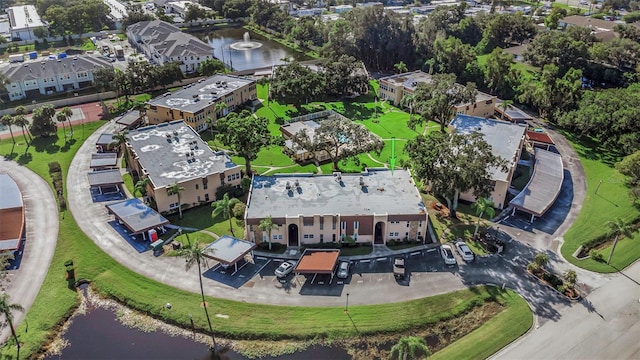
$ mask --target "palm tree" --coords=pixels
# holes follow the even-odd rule
[[[147,188],[151,183],[150,179],[148,176],[144,176],[144,177],[137,181],[134,188],[134,193],[141,193],[139,194],[143,197],[143,201],[147,193]]]
[[[631,224],[625,224],[621,218],[617,218],[614,220],[606,223],[610,230],[609,231],[608,236],[615,235],[615,236],[611,251],[606,264],[610,264],[610,262],[618,241],[621,235],[631,238],[632,236],[632,228]]]
[[[538,268],[543,268],[547,265],[549,261],[549,257],[546,253],[540,252],[535,255],[533,262],[537,267]]]
[[[200,246],[197,240],[195,242],[184,247],[179,251],[179,255],[185,259],[186,263],[186,270],[188,271],[195,263],[198,267],[199,282],[200,286],[202,301],[202,305],[204,309],[208,324],[212,341],[214,351],[217,347],[210,318],[208,313],[206,300],[205,301],[202,277],[201,263],[205,264],[205,268],[208,268],[207,261],[203,250]]]
[[[70,131],[70,135],[72,139],[74,134],[72,125],[70,121],[71,118],[73,114],[73,111],[67,106],[65,106],[61,111],[60,113],[63,114],[69,125]]]
[[[13,144],[15,145],[15,139],[12,130],[11,126],[12,126],[14,122],[13,120],[13,116],[6,114],[0,119],[1,124],[9,129],[11,136]]]
[[[392,347],[390,355],[390,359],[397,360],[418,359],[424,357],[429,357],[431,353],[428,347],[424,338],[416,336],[411,336],[407,337],[402,337],[397,344]]]
[[[27,141],[28,146],[33,139],[30,133],[28,128],[29,124],[28,119],[27,121],[26,116],[28,113],[27,109],[23,106],[21,105],[17,107],[16,106],[14,113],[14,124],[15,124],[22,127],[24,137],[25,131],[29,138],[29,141]],[[18,123],[22,124],[23,125],[19,125]]]
[[[500,107],[502,111],[501,116],[501,120],[504,120],[504,115],[508,109],[513,103],[513,101],[511,100],[502,100],[500,104],[499,105],[499,109]]]
[[[66,131],[65,125],[66,117],[62,112],[60,112],[56,114],[56,121],[60,123],[62,123],[63,128],[63,132],[65,141],[65,143],[67,142]]]
[[[17,345],[18,349],[20,348],[20,344],[17,337],[13,323],[14,318],[12,312],[13,310],[19,311],[23,311],[24,309],[20,304],[14,304],[10,302],[8,293],[4,292],[0,296],[0,313],[4,314],[6,320],[10,328],[13,337]]]
[[[474,233],[474,238],[476,237],[479,229],[480,221],[485,213],[490,217],[488,218],[493,218],[495,215],[494,203],[490,200],[485,198],[480,197],[476,201],[472,206],[476,211],[476,215],[478,216]]]
[[[167,195],[171,196],[173,195],[177,195],[178,201],[179,214],[179,218],[182,219],[181,198],[181,192],[185,190],[185,188],[176,183],[175,183],[167,187]]]
[[[266,231],[268,235],[269,250],[273,249],[272,248],[271,237],[271,233],[273,229],[277,229],[278,225],[273,223],[272,218],[270,215],[260,221],[258,228],[262,231]]]
[[[112,139],[113,139],[112,144],[118,147],[122,150],[124,161],[125,159],[125,164],[129,165],[128,164],[128,149],[127,145],[126,145],[128,141],[127,134],[125,131],[115,134],[113,134]]]
[[[27,147],[31,146],[30,145],[30,135],[28,131],[27,127],[29,124],[28,120],[26,119],[24,115],[15,115],[13,118],[13,122],[15,126],[20,126],[22,130],[22,134],[25,141],[27,143]],[[29,135],[29,139],[27,137],[27,135]]]
[[[401,101],[401,105],[404,107],[408,107],[410,111],[410,119],[413,119],[414,112],[415,102],[416,99],[414,94],[410,93],[412,94],[407,93],[402,97]]]
[[[218,215],[222,215],[224,219],[229,219],[230,230],[232,235],[235,236],[233,231],[232,222],[232,210],[234,206],[240,202],[237,198],[231,198],[230,200],[228,193],[225,193],[222,199],[217,201],[212,204],[213,209],[212,214],[212,218],[216,218]]]

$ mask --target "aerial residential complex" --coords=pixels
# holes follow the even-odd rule
[[[420,83],[429,83],[431,80],[431,75],[418,70],[417,71],[393,75],[379,79],[380,87],[380,97],[384,100],[389,100],[395,107],[400,105],[405,94],[412,94]],[[475,102],[466,104],[461,104],[454,106],[455,113],[481,117],[490,117],[494,115],[497,97],[486,93],[478,92],[476,98]]]
[[[408,170],[369,169],[359,174],[344,174],[338,173],[321,175],[305,174],[279,174],[271,176],[254,176],[245,213],[245,238],[258,243],[267,241],[267,233],[260,230],[258,226],[261,220],[270,216],[278,228],[271,231],[272,241],[290,246],[300,246],[311,243],[343,241],[350,238],[358,242],[370,242],[376,244],[384,244],[391,239],[413,239],[422,240],[426,239],[427,223],[427,213],[419,193]]]
[[[7,14],[9,15],[10,29],[12,39],[27,40],[31,40],[39,38],[34,33],[34,29],[43,28],[46,30],[47,26],[41,19],[33,5],[21,5],[19,6],[14,6],[6,9]]]
[[[128,163],[134,178],[148,176],[151,182],[146,194],[153,199],[159,212],[177,211],[180,202],[184,208],[199,205],[217,200],[215,195],[218,188],[223,185],[240,186],[241,170],[239,166],[234,163],[225,152],[213,152],[193,129],[180,120],[142,128],[128,132]],[[180,201],[177,195],[168,195],[167,190],[174,183],[185,189],[180,192]]]
[[[158,20],[138,22],[126,28],[127,37],[132,46],[145,54],[149,61],[161,65],[171,62],[178,62],[183,73],[191,73],[196,71],[200,63],[213,58],[213,48],[192,35],[184,33],[177,27],[169,23]]]
[[[146,115],[149,124],[158,124],[169,121],[182,120],[198,132],[205,130],[208,126],[206,118],[210,118],[214,121],[232,111],[238,106],[245,103],[256,99],[256,81],[231,75],[216,75],[187,86],[179,90],[156,97],[148,102]],[[216,104],[224,103],[227,108],[216,110]]]
[[[39,95],[47,95],[87,87],[93,84],[93,74],[97,69],[106,68],[112,69],[111,63],[103,58],[87,55],[79,55],[77,56],[54,59],[46,59],[16,64],[12,63],[0,69],[6,80],[6,87],[10,101],[28,98]]]
[[[455,118],[449,125],[450,131],[455,131],[459,133],[466,134],[474,132],[478,132],[482,134],[484,139],[492,148],[493,154],[501,157],[508,162],[506,173],[498,168],[491,168],[490,171],[492,180],[495,184],[492,192],[490,198],[498,209],[502,209],[505,205],[508,191],[510,185],[525,141],[526,126],[523,126],[498,120],[488,119],[459,114]],[[460,199],[472,202],[476,200],[471,191],[460,195]]]

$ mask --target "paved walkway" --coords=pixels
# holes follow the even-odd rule
[[[22,193],[25,210],[25,244],[19,269],[9,271],[11,281],[7,288],[7,292],[10,296],[10,301],[21,305],[25,308],[25,312],[14,312],[15,323],[19,324],[24,318],[40,289],[49,268],[55,249],[58,235],[59,223],[57,203],[49,184],[39,176],[25,167],[0,157],[0,172],[6,172],[15,180]],[[5,327],[0,333],[0,343],[4,342],[10,335],[10,330]]]

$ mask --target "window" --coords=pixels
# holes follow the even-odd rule
[[[199,185],[197,184],[195,184],[195,189],[198,190],[199,189]]]
[[[263,233],[263,241],[267,241],[268,239],[267,238],[267,234]]]
[[[250,224],[249,229],[250,232],[254,231],[254,229],[253,225],[251,225]]]
[[[359,221],[354,221],[354,229],[355,229],[357,230],[359,225]]]
[[[173,203],[169,205],[170,210],[171,209],[176,208],[178,207],[178,203],[176,202],[177,203]]]
[[[407,228],[410,227],[410,223],[411,222],[407,221],[406,226]]]
[[[278,240],[278,235],[273,235],[272,238],[274,240]]]
[[[421,229],[422,225],[422,221],[419,221],[419,226]]]
[[[341,229],[344,230],[346,229],[346,223],[347,222],[343,221],[341,223]]]
[[[324,218],[322,217],[320,217],[319,222],[319,226],[320,230],[323,230],[324,228]]]
[[[322,243],[324,240],[324,235],[322,234],[320,234],[320,242]]]
[[[205,194],[205,201],[208,202],[210,201],[209,194]]]
[[[199,196],[197,196],[197,201],[200,202],[201,202],[201,197]]]
[[[304,234],[303,238],[306,239],[312,239],[314,238],[314,234]]]
[[[304,218],[303,221],[303,226],[308,227],[310,227],[314,225],[313,218]]]
[[[417,235],[420,236],[422,235],[421,232],[418,232]]]
[[[208,179],[206,178],[202,178],[203,185],[203,189],[206,190],[208,189]]]

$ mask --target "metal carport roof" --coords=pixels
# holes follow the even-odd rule
[[[539,217],[543,215],[553,204],[557,198],[561,189],[564,177],[564,170],[561,156],[553,152],[540,149],[535,149],[535,161],[533,174],[529,182],[525,187],[509,204],[516,209],[526,212]]]
[[[243,258],[246,254],[252,251],[257,245],[251,242],[226,235],[224,235],[204,248],[203,251],[203,255],[226,265],[233,265]]]
[[[122,184],[123,180],[119,169],[110,169],[108,170],[96,171],[88,173],[89,182],[90,186],[101,186]]]
[[[141,233],[147,230],[153,229],[169,223],[169,221],[154,210],[146,205],[140,199],[134,198],[106,205],[107,209],[133,233]]]

